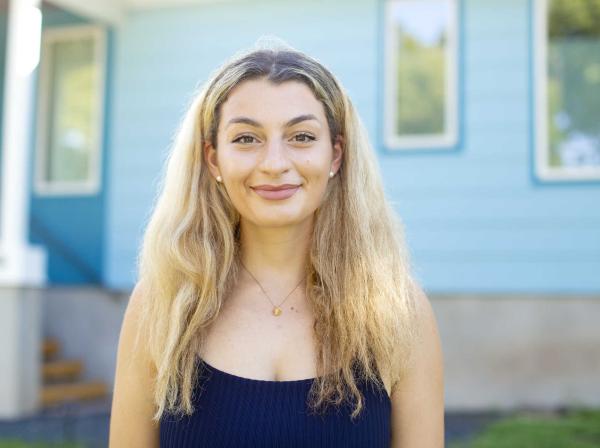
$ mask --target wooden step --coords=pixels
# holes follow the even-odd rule
[[[83,365],[81,361],[77,360],[58,360],[54,361],[47,361],[43,363],[42,368],[43,381],[70,380],[78,378],[81,374],[83,370]]]
[[[41,393],[41,402],[42,406],[48,406],[68,401],[87,400],[95,399],[105,397],[108,391],[106,386],[103,382],[97,381],[91,381],[89,382],[67,383],[48,385],[43,385]]]
[[[42,354],[44,359],[49,359],[53,357],[59,353],[60,347],[59,343],[56,339],[52,338],[46,338],[43,342],[42,350]]]

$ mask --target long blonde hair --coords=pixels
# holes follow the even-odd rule
[[[210,79],[195,92],[168,154],[167,164],[145,231],[138,257],[139,283],[143,285],[144,302],[137,342],[143,342],[155,367],[153,398],[157,409],[153,419],[159,421],[163,412],[191,414],[194,410],[190,393],[201,374],[197,353],[204,342],[207,327],[218,315],[227,294],[235,283],[239,269],[239,215],[224,190],[216,185],[207,168],[202,149],[207,141],[216,147],[220,108],[231,90],[245,80],[264,78],[276,84],[292,80],[305,83],[325,108],[332,141],[341,134],[344,143],[343,160],[339,174],[330,180],[322,204],[316,211],[309,257],[306,261],[306,296],[315,312],[314,332],[317,343],[317,378],[310,389],[309,404],[313,410],[354,399],[353,419],[359,415],[365,401],[356,381],[368,380],[383,388],[380,378],[399,379],[406,370],[417,332],[414,294],[415,288],[405,248],[403,227],[386,200],[377,163],[365,129],[348,95],[332,73],[316,60],[289,46],[253,49],[236,54],[210,75]]]

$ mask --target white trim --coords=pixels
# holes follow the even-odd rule
[[[44,251],[41,247],[28,245],[28,227],[30,187],[29,172],[32,155],[27,149],[32,144],[31,119],[33,112],[33,95],[42,24],[40,7],[41,0],[10,0],[8,4],[6,43],[6,58],[3,89],[2,137],[2,171],[0,175],[0,231],[0,285],[4,282],[24,282],[41,280],[45,274]],[[36,258],[40,263],[33,262]]]
[[[407,150],[421,148],[446,150],[457,144],[458,136],[458,112],[457,97],[458,81],[458,0],[448,0],[450,13],[446,47],[446,87],[445,116],[447,124],[446,131],[442,134],[420,135],[407,135],[400,137],[394,132],[396,117],[396,100],[397,86],[394,74],[397,58],[397,35],[393,20],[392,7],[394,2],[411,1],[416,0],[386,0],[384,31],[385,35],[384,52],[384,129],[384,144],[387,149],[398,150]]]
[[[123,23],[125,18],[124,7],[125,2],[121,0],[48,0],[49,3],[75,14],[88,18],[95,21],[100,21],[115,25],[119,25]]]
[[[43,32],[42,43],[43,47],[39,83],[39,97],[37,116],[37,133],[35,156],[35,173],[34,190],[37,195],[46,196],[70,196],[95,195],[99,193],[101,188],[102,158],[104,115],[105,81],[106,63],[106,33],[103,27],[98,25],[80,25],[48,29]],[[48,57],[48,51],[52,43],[62,40],[76,39],[83,36],[87,37],[92,36],[95,40],[94,48],[98,85],[96,92],[97,115],[98,121],[95,127],[90,162],[91,178],[82,182],[47,182],[44,178],[47,151],[46,140],[48,129],[47,116],[49,97],[50,80],[49,71],[53,62]]]
[[[249,3],[253,0],[122,0],[121,2],[126,11],[134,11],[156,9],[186,6],[211,5],[215,5],[229,3]]]
[[[534,0],[534,35],[533,39],[534,55],[533,79],[535,96],[534,100],[535,128],[535,155],[534,159],[536,175],[541,179],[548,180],[589,180],[600,179],[600,167],[550,167],[548,157],[548,130],[547,109],[548,105],[547,92],[547,59],[548,45],[547,32],[548,0]]]

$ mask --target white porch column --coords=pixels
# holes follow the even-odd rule
[[[39,60],[41,21],[40,0],[10,0],[9,5],[4,89],[0,215],[0,342],[0,418],[20,417],[35,411],[38,407],[40,384],[41,340],[40,289],[46,283],[46,253],[43,248],[30,246],[27,241],[29,216],[29,189],[30,147],[32,133],[32,96],[34,85],[34,72]]]

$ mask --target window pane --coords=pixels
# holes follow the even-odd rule
[[[392,78],[396,85],[394,130],[397,135],[442,134],[447,130],[446,104],[448,80],[446,67],[448,63],[446,50],[450,16],[450,0],[403,0],[393,2],[391,11],[394,30],[392,34],[396,41],[394,45],[396,52]]]
[[[579,166],[600,166],[600,0],[550,0],[548,11],[547,91],[548,95],[548,162],[550,167]]]
[[[87,181],[92,174],[90,171],[94,141],[97,131],[94,127],[98,124],[97,91],[98,87],[94,57],[94,40],[90,37],[73,40],[56,41],[50,47],[50,81],[48,121],[47,150],[45,180],[49,182],[70,182]]]

